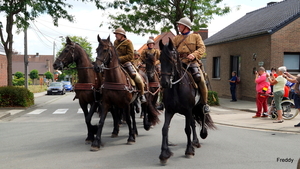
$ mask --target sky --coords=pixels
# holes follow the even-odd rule
[[[97,56],[95,52],[98,45],[97,38],[98,33],[101,38],[106,38],[110,36],[112,43],[115,39],[114,30],[109,30],[107,26],[99,27],[101,23],[107,22],[107,12],[105,11],[98,10],[93,3],[84,3],[75,1],[77,2],[72,2],[74,8],[68,10],[69,14],[76,16],[74,24],[66,20],[60,19],[58,23],[58,27],[53,26],[51,17],[44,15],[37,18],[34,22],[30,22],[31,27],[27,31],[28,42],[27,40],[28,48],[28,54],[31,55],[38,53],[41,55],[53,55],[55,49],[55,53],[64,46],[60,45],[65,39],[66,36],[80,36],[87,39],[92,45],[93,58]],[[282,0],[223,0],[222,5],[225,4],[233,9],[230,13],[223,16],[214,16],[214,19],[208,25],[208,35],[209,37],[216,33],[237,20],[242,17],[247,13],[266,6],[268,2],[279,2]],[[144,44],[145,44],[150,36],[158,36],[149,34],[142,36],[127,32],[126,34],[128,39],[132,41],[135,49],[139,49]],[[14,50],[24,55],[24,35],[22,32],[18,34],[14,32],[14,42],[13,46]],[[5,18],[1,12],[0,14],[1,22],[5,23]],[[237,11],[237,6],[241,6]]]

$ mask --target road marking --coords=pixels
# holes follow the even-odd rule
[[[37,109],[33,111],[32,111],[29,113],[27,114],[40,114],[48,109]]]
[[[58,109],[54,112],[52,113],[54,114],[65,114],[66,113],[68,109]]]

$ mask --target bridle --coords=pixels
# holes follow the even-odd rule
[[[110,42],[108,45],[104,45],[101,43],[103,43],[102,41],[98,44],[104,46],[102,51],[101,52],[100,54],[99,50],[100,50],[98,46],[97,51],[97,55],[96,60],[99,60],[101,62],[100,67],[101,71],[104,70],[109,70],[114,69],[119,67],[120,65],[110,68],[108,66],[112,59],[112,54],[111,47],[112,49],[112,45]]]
[[[177,60],[177,58],[179,54],[178,53],[174,48],[171,52],[171,56],[166,58],[168,58],[169,63],[172,65],[171,70],[171,72],[161,72],[161,76],[170,76],[170,81],[172,85],[179,83],[184,77],[185,76],[190,65],[190,63],[188,64],[186,69],[185,70],[184,74],[177,80],[174,83],[173,81],[175,74],[175,70],[179,76],[180,70],[178,70],[178,66],[177,65],[182,63],[178,63]],[[168,54],[164,51],[162,52],[164,52],[166,56],[168,56]]]
[[[75,49],[76,43],[71,43],[73,44],[66,44],[66,46],[70,46],[70,48],[67,53],[66,56],[67,57],[62,58],[62,59],[58,57],[57,59],[60,63],[60,65],[63,69],[63,70],[78,69],[91,69],[95,67],[83,67],[67,68],[63,68],[64,63],[65,63],[67,58],[68,58],[69,55],[71,55],[72,59],[72,63],[76,62],[75,61]]]

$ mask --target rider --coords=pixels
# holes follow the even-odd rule
[[[142,65],[142,61],[140,57],[140,55],[138,51],[134,50],[134,57],[132,61],[132,62],[136,68],[138,68]]]
[[[114,32],[116,39],[114,42],[114,45],[117,51],[119,58],[120,62],[125,69],[133,80],[135,81],[136,85],[141,92],[140,91],[141,96],[140,99],[142,103],[146,102],[146,100],[144,94],[144,85],[143,81],[141,77],[131,62],[133,60],[134,50],[132,42],[128,39],[126,37],[126,33],[124,29],[120,27],[121,28],[117,28]]]
[[[160,54],[160,50],[154,48],[155,43],[154,40],[150,39],[148,39],[147,42],[147,47],[149,48],[144,49],[141,54],[141,59],[145,64],[145,59],[149,56],[154,56],[156,59],[155,66],[158,73],[160,73],[160,60],[159,62]]]
[[[205,74],[202,66],[202,62],[200,60],[203,55],[204,55],[206,48],[203,41],[202,40],[201,36],[197,33],[195,33],[191,32],[191,28],[192,24],[189,18],[185,17],[180,19],[177,23],[178,29],[181,34],[178,35],[174,37],[173,42],[178,52],[182,62],[187,65],[190,64],[189,69],[194,79],[198,86],[198,90],[201,97],[201,102],[204,106],[204,111],[209,113],[210,109],[208,103],[207,105],[208,99],[208,91],[205,80]]]

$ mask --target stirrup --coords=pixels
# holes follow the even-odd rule
[[[204,114],[208,114],[210,111],[210,106],[207,104],[206,103],[203,107],[203,110]]]
[[[139,97],[141,98],[140,99],[141,103],[146,103],[147,101],[144,95],[143,95]]]

